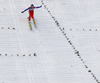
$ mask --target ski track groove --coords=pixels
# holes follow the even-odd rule
[[[15,6],[13,0],[11,0],[11,4],[9,0],[8,0],[9,4],[11,8],[11,11],[14,16],[14,18],[16,18],[17,14],[16,16],[15,10],[14,12]],[[21,38],[20,40],[18,36],[19,43],[21,50],[22,53],[23,51],[22,43],[20,42]],[[14,21],[15,26],[19,26],[18,25],[17,23],[15,19]],[[18,35],[21,36],[21,34]],[[13,7],[12,8],[12,6],[13,6]],[[20,30],[19,31],[20,33]]]
[[[52,15],[50,11],[47,7],[47,5],[43,2],[45,1],[41,0],[41,2],[44,7],[44,9],[46,9],[49,14],[52,18],[59,29],[62,33],[63,35],[67,40],[67,41],[73,49],[78,58],[80,59],[86,69],[87,69],[88,73],[90,73],[92,77],[93,77],[96,82],[96,83],[100,83],[100,82],[92,71],[88,66],[89,65],[86,65],[85,61],[81,56],[79,52],[76,48],[75,46],[74,48],[74,46],[70,39],[66,34],[65,32],[65,28],[63,27],[61,27],[61,26],[54,16]],[[96,28],[95,31],[98,31]],[[72,29],[69,30],[72,31]],[[88,30],[91,31],[91,29]],[[85,30],[84,28],[83,31]],[[77,30],[78,30],[78,29],[77,28]]]

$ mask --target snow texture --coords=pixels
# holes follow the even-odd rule
[[[100,55],[100,28],[99,30],[100,24],[100,1],[98,0],[45,0],[0,0],[0,54],[0,83],[100,83]],[[35,19],[37,28],[36,29],[32,23],[32,26],[33,30],[31,31],[28,24],[28,11],[22,14],[21,11],[22,11],[30,6],[32,3],[33,5],[38,6],[42,5],[42,8],[38,9],[35,9]]]

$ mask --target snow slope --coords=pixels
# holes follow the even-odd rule
[[[63,1],[55,0],[4,0],[0,0],[0,19],[1,17],[0,24],[0,83],[68,83],[99,83],[100,76],[99,73],[100,72],[99,67],[99,57],[100,52],[99,45],[99,34],[100,36],[99,29],[99,5],[99,0],[92,1],[83,0],[85,1],[79,0],[75,1],[71,0],[61,0]],[[31,3],[33,3],[37,6],[42,4],[44,6],[40,9],[36,9],[35,12],[35,18],[37,26],[36,30],[33,25],[33,30],[32,32],[29,28],[27,17],[28,17],[28,11],[21,15],[21,11],[30,6]],[[35,54],[37,56],[34,56],[34,52]]]

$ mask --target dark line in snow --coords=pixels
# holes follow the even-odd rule
[[[26,57],[24,56],[28,57],[29,55],[29,57],[33,56],[37,56],[37,53],[32,53],[34,54],[0,54],[0,56],[4,56],[8,57],[13,56],[22,57]]]
[[[91,69],[88,69],[90,68],[86,65],[85,61],[81,56],[79,52],[76,48],[71,41],[67,36],[65,32],[65,28],[63,27],[61,27],[61,26],[54,16],[52,15],[50,11],[45,4],[43,0],[41,0],[41,2],[44,7],[44,10],[45,8],[50,15],[54,21],[57,26],[60,30],[67,40],[69,44],[70,44],[73,49],[75,53],[82,62],[84,65],[84,67],[88,70],[88,74],[89,72],[97,83],[100,83],[96,76],[95,75],[92,71]],[[88,31],[92,31],[90,28]],[[98,31],[96,28],[95,31]],[[72,31],[72,29],[69,30]],[[82,30],[85,31],[85,29]],[[78,28],[77,30],[79,30]]]
[[[7,30],[15,30],[17,28],[11,27],[1,27],[0,29]]]

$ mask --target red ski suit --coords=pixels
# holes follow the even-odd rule
[[[34,19],[34,9],[37,8],[41,8],[43,6],[38,6],[36,7],[32,6],[28,8],[21,12],[23,13],[28,10],[29,10],[29,20],[30,22],[31,18]]]
[[[30,18],[34,19],[34,8],[36,7],[29,7],[29,21],[32,19]]]

